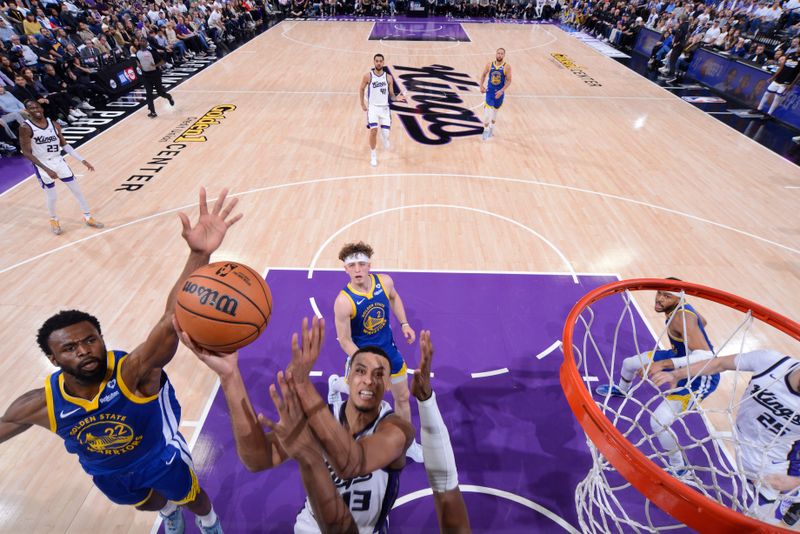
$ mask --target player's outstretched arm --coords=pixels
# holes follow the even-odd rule
[[[60,126],[58,123],[54,123],[61,147],[65,152],[84,164],[85,167],[92,172],[96,171],[95,170],[94,166],[80,154],[70,145],[67,142],[64,137]]]
[[[177,349],[178,339],[172,320],[173,312],[178,292],[185,279],[198,268],[209,263],[211,255],[221,244],[229,227],[241,219],[242,215],[229,216],[239,200],[235,198],[226,205],[227,189],[223,189],[210,212],[208,208],[205,189],[201,187],[199,201],[199,218],[193,227],[186,213],[179,213],[182,226],[182,236],[190,248],[190,253],[183,270],[168,296],[164,314],[149,335],[146,341],[131,352],[122,368],[123,378],[129,387],[134,387],[152,370],[165,366],[173,357]]]
[[[441,532],[460,534],[470,533],[471,529],[465,502],[458,486],[458,475],[453,451],[448,431],[437,405],[435,395],[430,384],[430,372],[433,353],[433,346],[430,339],[430,331],[422,330],[420,334],[420,364],[414,375],[410,390],[417,400],[420,414],[421,440],[424,453],[424,463],[429,482],[433,491],[434,501]]]
[[[337,491],[321,453],[321,447],[311,431],[299,400],[297,391],[293,383],[285,379],[283,373],[279,371],[277,379],[281,394],[279,396],[274,384],[270,386],[270,395],[280,417],[277,423],[259,415],[260,421],[271,429],[288,455],[298,463],[302,481],[321,532],[350,533],[357,533],[357,527],[348,507],[341,496]]]
[[[50,421],[47,411],[47,407],[44,389],[40,388],[38,389],[29,391],[16,399],[8,408],[5,413],[0,419],[0,444],[27,430],[34,425],[50,428]]]
[[[403,334],[406,339],[408,344],[412,344],[416,338],[416,334],[409,324],[403,302],[397,291],[392,278],[386,274],[381,274],[380,278],[383,283],[390,304],[391,310],[400,323]]]
[[[238,455],[243,465],[252,472],[262,471],[280,465],[288,456],[274,435],[264,432],[245,387],[238,365],[238,353],[213,353],[196,345],[185,331],[181,331],[177,322],[173,319],[174,327],[181,341],[204,363],[218,375],[228,408]]]
[[[678,381],[691,377],[711,375],[719,373],[726,370],[733,370],[737,369],[737,364],[736,359],[738,355],[731,355],[729,356],[723,356],[697,362],[685,367],[671,371],[660,371],[652,375],[651,380],[659,387],[665,384],[670,384],[671,389],[676,387]]]
[[[486,92],[486,89],[485,82],[489,72],[490,72],[491,65],[490,63],[486,65],[484,70],[481,76],[480,83],[480,91],[482,92]]]
[[[404,460],[404,453],[413,440],[415,432],[411,424],[396,416],[391,415],[385,418],[374,434],[357,441],[335,419],[314,386],[308,379],[310,371],[316,362],[324,340],[324,320],[319,320],[315,317],[309,330],[307,317],[302,322],[300,342],[296,333],[292,337],[292,358],[287,372],[291,374],[290,382],[296,387],[300,401],[311,428],[320,443],[331,466],[340,477],[346,479],[368,474],[377,469],[385,468],[397,460]]]
[[[349,297],[341,291],[335,300],[334,307],[335,326],[339,345],[349,358],[359,349],[352,340],[352,333],[350,324],[351,318],[351,313],[353,310],[353,304]]]
[[[367,106],[365,100],[365,90],[370,81],[370,77],[369,72],[362,77],[362,79],[359,90],[359,102],[361,107],[363,111],[367,111]]]

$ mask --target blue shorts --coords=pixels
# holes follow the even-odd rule
[[[496,91],[489,89],[486,93],[486,105],[495,109],[499,109],[502,106],[505,94],[499,98],[495,98]]]
[[[195,499],[200,489],[190,456],[174,446],[167,446],[159,456],[135,467],[134,471],[122,471],[93,477],[95,485],[115,504],[138,506],[146,502],[154,491],[178,504],[184,504]]]
[[[678,382],[678,387],[675,391],[671,391],[666,397],[669,400],[678,400],[682,402],[682,408],[684,411],[688,409],[693,399],[691,394],[694,393],[694,400],[701,401],[716,390],[720,379],[719,374],[703,376],[695,377],[690,383],[685,379]],[[658,350],[653,352],[652,358],[654,362],[676,357],[676,354],[671,350]]]

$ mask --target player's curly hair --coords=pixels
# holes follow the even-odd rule
[[[55,331],[69,326],[83,322],[88,322],[96,328],[98,333],[102,335],[100,324],[97,318],[85,312],[77,310],[63,310],[49,318],[44,322],[38,331],[37,336],[37,342],[41,350],[47,355],[53,354],[48,343],[50,335]]]
[[[364,253],[369,259],[373,254],[373,250],[371,246],[361,241],[357,243],[347,243],[340,251],[338,256],[340,261],[344,261],[347,256],[358,253]]]

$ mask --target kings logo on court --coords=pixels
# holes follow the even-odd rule
[[[460,95],[471,90],[480,87],[478,83],[471,80],[468,74],[457,72],[451,67],[438,64],[429,66],[419,67],[392,66],[391,72],[396,81],[405,89],[408,99],[406,103],[394,101],[391,105],[411,138],[420,143],[428,145],[439,145],[449,143],[453,138],[477,135],[481,135],[483,131],[483,123],[464,102]]]

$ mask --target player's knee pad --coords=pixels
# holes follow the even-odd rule
[[[672,425],[676,418],[676,414],[670,405],[668,400],[660,403],[656,410],[651,413],[650,418],[650,423],[652,432],[657,434],[668,429]]]

